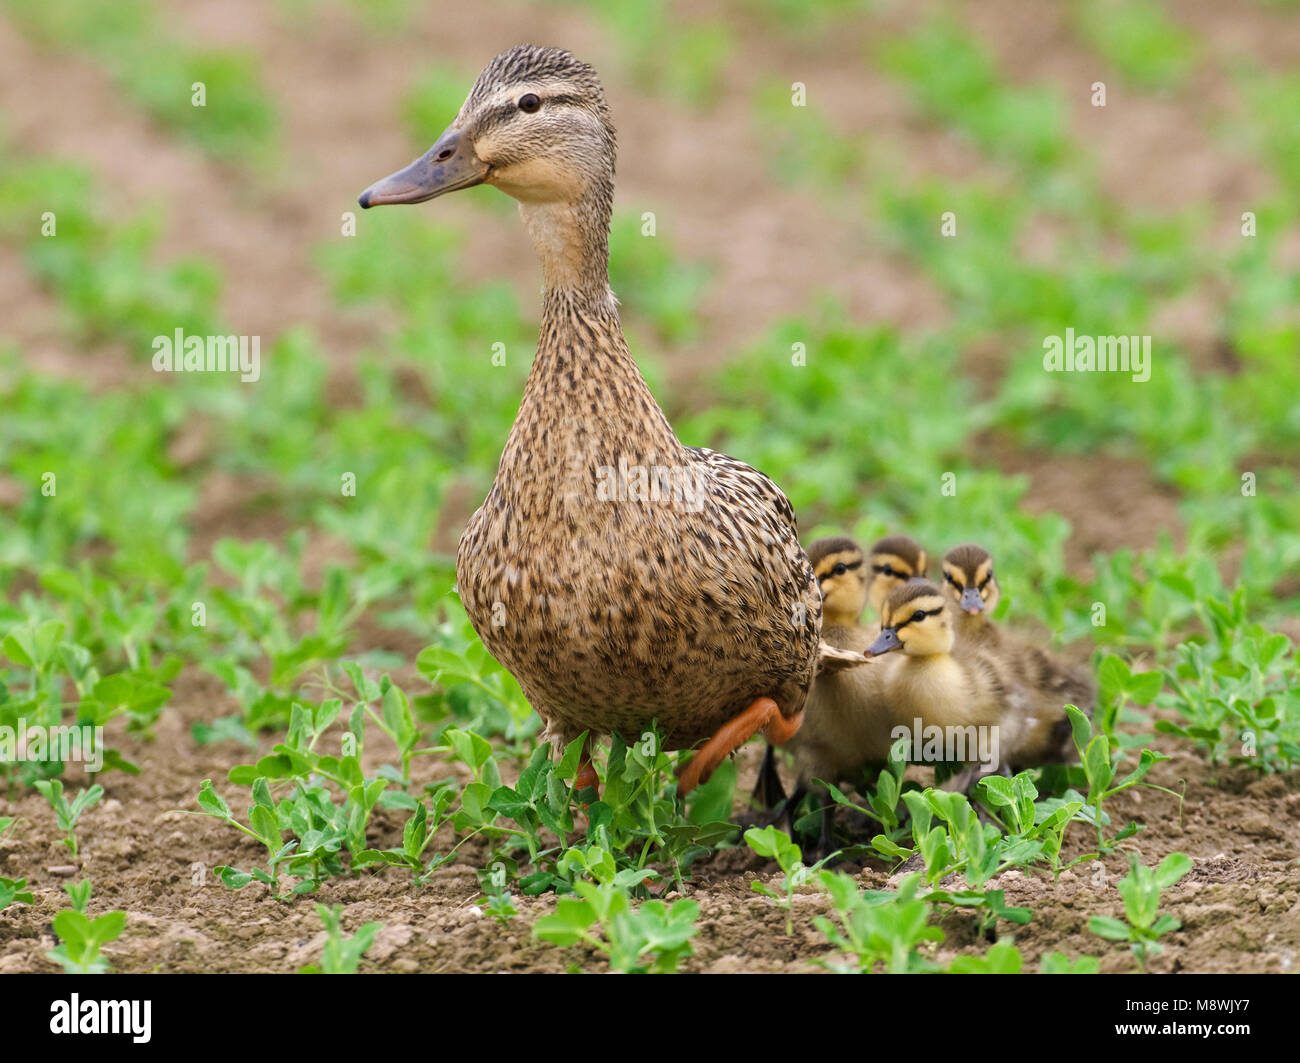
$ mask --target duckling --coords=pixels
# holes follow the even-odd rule
[[[957,644],[953,617],[941,588],[928,580],[916,578],[894,589],[883,603],[881,632],[866,651],[869,656],[901,651],[901,659],[887,678],[885,693],[895,727],[913,734],[914,741],[929,747],[935,734],[946,740],[940,754],[928,748],[926,759],[949,760],[973,765],[960,776],[964,786],[1000,767],[1006,706],[1025,700],[1023,693],[1008,685],[993,660],[977,646]]]
[[[869,599],[874,613],[879,618],[884,601],[891,591],[915,577],[924,577],[928,564],[927,552],[912,539],[903,535],[895,535],[880,539],[871,548],[869,563],[873,574],[869,587]]]
[[[594,68],[557,48],[519,45],[497,56],[482,70],[459,113],[425,155],[361,193],[360,206],[421,203],[455,190],[490,184],[514,198],[540,261],[543,284],[540,337],[533,364],[491,488],[460,539],[455,572],[462,604],[486,648],[516,679],[545,724],[543,736],[560,745],[587,734],[576,790],[598,783],[591,759],[592,737],[613,731],[634,742],[657,720],[667,749],[701,747],[680,773],[678,792],[687,794],[739,745],[759,731],[780,745],[797,732],[820,653],[821,596],[787,497],[767,476],[735,458],[679,442],[628,350],[607,273],[616,148],[615,128]]]
[[[891,662],[845,671],[823,670],[815,679],[805,708],[805,723],[787,745],[794,755],[798,781],[794,794],[786,802],[776,768],[772,746],[768,747],[756,793],[770,809],[780,805],[786,815],[798,805],[816,777],[834,783],[857,783],[866,764],[887,759],[890,746],[890,719],[884,703],[885,677]],[[872,642],[872,633],[859,622],[866,604],[869,571],[862,548],[850,538],[834,537],[817,540],[807,550],[823,596],[823,640],[831,645],[860,653]],[[820,846],[822,856],[832,849],[830,797],[823,791]]]
[[[1091,717],[1095,706],[1097,688],[1089,670],[1064,663],[1045,650],[1003,632],[990,616],[1000,600],[1000,589],[993,571],[993,559],[986,549],[972,542],[951,548],[942,559],[945,586],[956,621],[959,640],[975,645],[1002,661],[1030,696],[1026,714],[1018,726],[1018,743],[1007,750],[1008,762],[1013,771],[1072,759],[1076,755],[1065,705],[1073,704]]]
[[[1000,633],[989,618],[1000,599],[1000,588],[994,575],[992,558],[987,550],[973,542],[952,547],[942,558],[941,565],[945,589],[952,602],[959,636],[981,643],[997,643]]]

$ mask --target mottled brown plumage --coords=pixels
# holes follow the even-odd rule
[[[538,350],[490,492],[462,535],[457,559],[457,584],[466,612],[489,651],[515,676],[554,741],[567,742],[584,731],[638,737],[657,719],[669,748],[688,748],[708,738],[761,697],[771,698],[786,720],[802,712],[818,656],[822,601],[787,498],[767,477],[742,462],[710,450],[684,446],[673,433],[627,349],[606,273],[615,152],[613,128],[595,71],[561,50],[520,46],[500,55],[484,69],[454,124],[422,161],[367,191],[362,202],[405,202],[429,196],[405,187],[409,172],[453,175],[458,188],[475,175],[514,196],[541,261],[544,289]],[[647,501],[646,484],[663,488]]]

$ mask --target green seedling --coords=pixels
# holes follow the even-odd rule
[[[1194,38],[1154,0],[1138,0],[1120,3],[1113,0],[1092,0],[1075,8],[1080,27],[1092,47],[1128,80],[1142,88],[1153,89],[1175,87],[1181,84],[1195,67],[1196,53]]]
[[[255,880],[270,886],[277,899],[285,899],[280,893],[279,877],[282,865],[291,858],[298,846],[296,838],[284,843],[280,830],[276,806],[271,796],[265,778],[256,780],[253,787],[254,803],[248,809],[249,826],[245,826],[234,817],[225,799],[214,790],[211,780],[203,780],[197,799],[200,806],[199,814],[213,816],[260,842],[267,849],[269,870],[255,869],[249,873],[226,865],[218,865],[213,871],[228,888],[240,889]],[[293,893],[308,892],[312,887],[310,879],[294,886]]]
[[[1179,799],[1181,808],[1182,794],[1144,781],[1145,774],[1157,763],[1171,759],[1167,755],[1145,748],[1141,750],[1137,766],[1119,782],[1115,783],[1117,756],[1112,757],[1110,741],[1104,733],[1094,734],[1091,721],[1074,706],[1065,706],[1071,723],[1073,740],[1080,756],[1088,787],[1086,808],[1083,813],[1095,828],[1099,853],[1112,852],[1119,842],[1135,834],[1139,828],[1137,822],[1131,822],[1114,836],[1107,838],[1104,829],[1111,822],[1102,807],[1105,800],[1126,789],[1139,784],[1167,793]]]
[[[72,910],[86,915],[90,898],[92,893],[92,882],[87,879],[75,884],[65,884],[65,891],[69,896],[72,906]]]
[[[1081,956],[1072,960],[1063,953],[1055,952],[1044,953],[1040,960],[1040,971],[1044,974],[1097,974],[1100,969],[1100,962],[1096,957],[1088,956]]]
[[[335,905],[331,908],[317,902],[316,911],[325,928],[327,937],[324,944],[320,963],[302,966],[298,974],[356,974],[362,956],[371,946],[377,933],[384,927],[382,923],[372,922],[364,923],[352,937],[344,937],[342,930],[342,905]]]
[[[670,904],[655,899],[633,907],[626,887],[653,872],[622,873],[622,881],[595,883],[580,880],[575,885],[577,897],[559,897],[554,914],[537,919],[533,929],[534,936],[565,948],[583,942],[605,956],[612,970],[624,973],[674,973],[683,959],[694,954],[689,940],[695,935],[699,904],[693,900],[679,899]]]
[[[1063,867],[1059,860],[1065,832],[1070,823],[1081,818],[1084,802],[1080,800],[1053,798],[1038,802],[1038,792],[1028,771],[1009,778],[995,775],[980,779],[979,786],[986,809],[996,817],[1009,836],[1016,836],[1038,845],[1023,852],[1028,862],[1037,862],[1040,858],[1045,859],[1055,876],[1078,860]]]
[[[511,896],[508,892],[488,894],[484,907],[485,913],[495,918],[500,925],[505,926],[511,919],[519,914]]]
[[[793,895],[796,889],[810,883],[816,873],[831,857],[826,857],[810,867],[803,865],[801,848],[783,832],[772,826],[764,828],[748,828],[743,837],[751,849],[759,855],[777,862],[783,873],[778,889],[774,890],[764,882],[756,880],[750,884],[753,890],[771,899],[786,912],[786,935],[792,934]]]
[[[859,805],[844,794],[840,788],[824,780],[814,780],[815,783],[825,788],[836,805],[849,808],[878,822],[885,830],[885,837],[890,841],[896,841],[907,832],[900,824],[899,805],[904,784],[903,779],[906,768],[906,751],[910,745],[910,739],[899,739],[892,746],[884,768],[879,772],[875,787],[866,789],[867,807]],[[802,828],[807,816],[795,824],[796,828]]]
[[[585,847],[608,853],[618,870],[641,870],[653,863],[670,866],[679,889],[685,869],[700,856],[738,833],[735,827],[717,818],[729,814],[734,800],[735,765],[724,764],[693,795],[685,816],[675,793],[672,758],[665,753],[657,731],[649,731],[630,747],[619,736],[612,738],[602,777],[602,796],[586,807]],[[533,870],[519,876],[520,891],[526,895],[573,890],[575,865],[560,858],[574,849],[569,842],[574,836],[573,789],[584,737],[567,746],[558,762],[550,761],[547,746],[538,747],[514,786],[489,786],[477,779],[465,787],[455,825],[458,832],[484,833],[498,843],[486,863],[493,869],[500,865],[513,878],[518,860],[526,858]],[[454,755],[486,766],[491,746],[478,736],[452,735],[452,745],[462,747]]]
[[[75,833],[76,824],[83,813],[101,800],[104,793],[103,787],[97,784],[87,789],[80,789],[70,804],[64,796],[62,781],[57,780],[38,780],[35,785],[55,812],[59,829],[64,832],[64,842],[75,859],[79,853]]]
[[[1192,869],[1192,861],[1183,853],[1170,853],[1154,871],[1139,860],[1136,854],[1129,853],[1130,872],[1117,885],[1124,904],[1126,921],[1106,916],[1091,916],[1088,923],[1090,931],[1108,940],[1128,942],[1141,971],[1145,971],[1147,960],[1163,951],[1157,940],[1163,935],[1180,927],[1180,921],[1168,914],[1157,914],[1161,892],[1177,883]]]
[[[928,888],[927,900],[976,911],[981,930],[988,933],[999,918],[1016,923],[1027,923],[1032,915],[1028,908],[1006,906],[1004,891],[984,889],[990,878],[1012,867],[1029,867],[1042,859],[1048,843],[1035,832],[1023,835],[1004,835],[996,825],[981,823],[964,795],[927,787],[924,791],[909,791],[902,795],[910,813],[913,847],[907,849],[881,834],[872,839],[872,846],[883,855],[904,861],[920,854],[926,868],[921,877]],[[956,873],[964,876],[967,889],[940,889],[940,883]],[[1023,790],[1016,796],[1022,800],[1026,795]]]
[[[936,970],[937,966],[918,951],[923,944],[943,942],[945,935],[941,929],[928,923],[933,907],[924,897],[921,876],[915,873],[904,876],[896,892],[860,890],[855,880],[845,873],[821,871],[819,878],[829,897],[838,923],[824,916],[814,916],[814,924],[837,950],[856,961],[852,966],[826,957],[813,961],[833,971],[871,973],[879,967],[889,973],[910,973]]]
[[[1177,646],[1178,662],[1165,670],[1164,678],[1173,693],[1172,704],[1182,718],[1181,724],[1161,719],[1155,723],[1155,730],[1192,740],[1215,763],[1245,764],[1263,772],[1288,771],[1300,758],[1300,669],[1290,639],[1246,621],[1244,595],[1240,592],[1229,602],[1206,600],[1202,608],[1214,640],[1209,644],[1186,642]]]
[[[25,878],[12,879],[0,876],[0,912],[14,903],[32,904],[34,900],[33,894],[25,890],[26,882]]]
[[[351,711],[348,728],[341,738],[342,756],[319,753],[315,747],[343,710],[341,699],[332,699],[313,707],[293,702],[286,738],[254,764],[237,766],[229,772],[230,782],[251,787],[253,799],[247,828],[233,817],[227,804],[206,780],[198,796],[202,814],[215,816],[264,843],[268,854],[268,869],[245,872],[225,866],[214,869],[225,884],[238,889],[256,879],[277,889],[281,870],[304,878],[291,891],[298,894],[316,889],[325,878],[345,873],[342,852],[346,848],[356,869],[370,862],[401,863],[418,868],[418,859],[433,836],[427,825],[428,809],[402,789],[389,793],[390,784],[403,778],[365,777],[361,768],[367,712],[374,713],[365,701],[358,701]],[[367,849],[366,830],[377,805],[414,812],[401,849],[386,853]],[[413,726],[404,694],[386,678],[375,687],[386,706],[383,720],[386,732],[405,740]],[[449,799],[434,796],[435,817],[443,815]],[[277,801],[271,787],[287,794]],[[287,830],[292,836],[286,844],[282,835]],[[367,683],[358,670],[357,680]]]
[[[29,904],[33,903],[33,894],[25,891],[26,879],[13,879],[0,877],[0,911],[14,903],[22,903]],[[0,817],[0,837],[8,831],[15,821],[14,817]]]
[[[955,957],[949,966],[948,973],[959,974],[1021,974],[1024,959],[1019,950],[1014,944],[1007,942],[1000,942],[990,947],[984,956],[973,956],[963,955]]]
[[[102,946],[117,939],[124,930],[127,916],[125,912],[113,911],[92,919],[79,910],[70,909],[59,912],[53,919],[53,929],[62,944],[46,953],[47,958],[63,967],[66,974],[100,974],[110,971],[109,961],[100,954]]]

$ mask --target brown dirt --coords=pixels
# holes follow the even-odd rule
[[[259,846],[213,819],[192,815],[199,780],[211,777],[241,813],[236,790],[223,780],[230,765],[250,758],[238,746],[198,748],[189,736],[190,723],[233,711],[219,683],[205,676],[183,681],[151,744],[118,739],[144,770],[139,777],[107,776],[105,801],[84,815],[78,830],[80,873],[59,873],[72,863],[57,834],[52,813],[36,792],[0,804],[0,813],[20,818],[0,847],[0,873],[27,876],[36,903],[10,908],[0,923],[0,973],[55,970],[43,954],[55,945],[49,922],[67,903],[63,885],[89,874],[96,885],[90,911],[127,910],[127,933],[104,950],[116,970],[126,972],[292,971],[318,959],[323,937],[312,902],[343,905],[347,929],[372,920],[385,924],[362,969],[398,972],[457,972],[601,970],[599,956],[547,945],[530,938],[531,923],[554,905],[554,898],[515,898],[521,916],[503,926],[481,913],[474,861],[484,854],[470,849],[464,862],[443,867],[424,888],[393,869],[328,882],[317,894],[290,902],[274,901],[259,883],[234,892],[216,882],[210,868],[226,862],[246,869],[260,861]],[[1161,904],[1184,924],[1164,939],[1165,953],[1150,964],[1153,971],[1285,972],[1300,963],[1300,792],[1300,777],[1259,777],[1242,770],[1213,771],[1196,755],[1168,746],[1174,758],[1152,772],[1153,781],[1176,790],[1187,783],[1180,821],[1177,799],[1156,790],[1128,791],[1106,806],[1117,822],[1137,819],[1144,827],[1135,840],[1149,864],[1177,849],[1193,857],[1195,868]],[[684,969],[713,972],[800,972],[832,952],[811,921],[826,910],[825,898],[807,889],[795,899],[793,936],[785,935],[785,914],[750,888],[756,879],[776,884],[775,867],[744,849],[730,849],[699,865],[684,892],[702,905],[694,956]],[[1116,854],[1103,864],[1085,863],[1053,880],[1047,873],[1006,872],[990,885],[1006,890],[1007,903],[1033,907],[1033,920],[1013,934],[1031,969],[1046,951],[1100,955],[1104,972],[1132,971],[1135,960],[1086,931],[1088,915],[1122,913],[1115,885],[1128,867]],[[940,921],[948,939],[932,952],[939,961],[988,947],[966,915],[953,914]],[[381,846],[400,844],[401,817],[380,812],[371,827],[371,842]],[[760,754],[756,742],[741,752],[741,787],[751,787]],[[864,887],[884,888],[892,869],[872,862],[859,872]],[[1089,851],[1087,829],[1075,824],[1067,838],[1067,860]]]

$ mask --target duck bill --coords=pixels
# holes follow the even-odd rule
[[[885,628],[865,652],[865,656],[872,657],[877,656],[900,648],[902,644],[893,628]]]
[[[960,604],[961,608],[968,614],[974,615],[982,612],[984,608],[984,602],[977,588],[968,588],[962,592]]]
[[[480,184],[485,180],[490,168],[475,156],[472,143],[457,130],[449,128],[425,154],[406,167],[371,185],[357,199],[363,209],[381,205],[421,203],[446,193]]]

